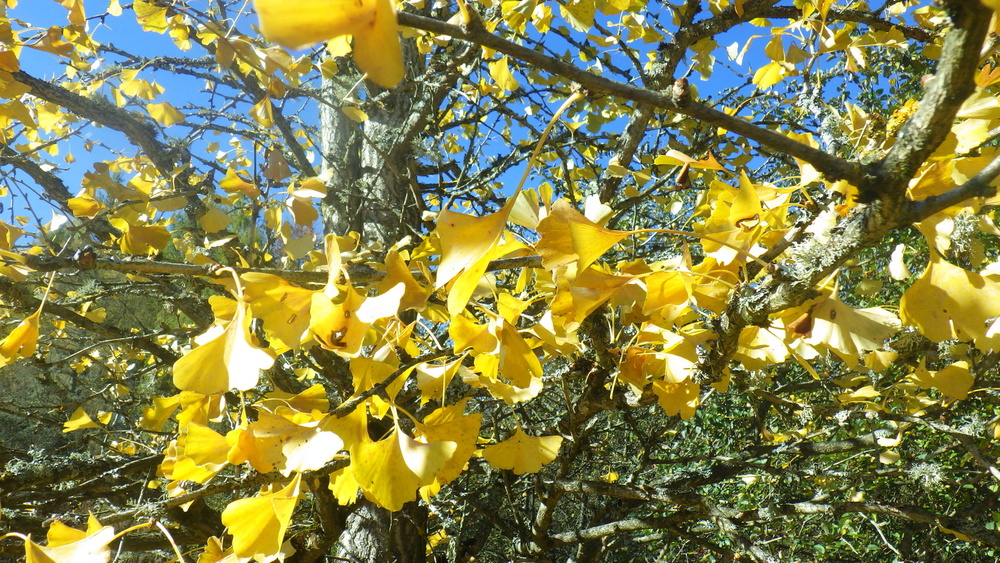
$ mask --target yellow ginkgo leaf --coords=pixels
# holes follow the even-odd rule
[[[147,111],[154,120],[163,125],[168,127],[183,122],[186,116],[167,102],[162,102],[158,103],[150,103],[146,104]]]
[[[36,544],[29,539],[25,544],[26,552],[26,561],[34,563],[60,563],[87,562],[104,563],[110,561],[111,555],[109,545],[115,538],[114,529],[110,526],[102,526],[91,513],[88,522],[88,529],[84,531],[71,528],[58,521],[53,521],[47,534],[48,545],[43,547]]]
[[[441,260],[436,274],[435,287],[440,288],[478,261],[496,245],[506,225],[507,220],[516,202],[516,193],[502,209],[495,213],[479,217],[460,213],[445,209],[439,215],[435,231],[440,241],[441,251]]]
[[[454,405],[439,408],[427,415],[422,423],[417,423],[417,431],[429,442],[451,441],[456,443],[456,448],[453,454],[437,473],[433,492],[442,485],[451,482],[459,476],[474,453],[481,423],[482,415],[477,413],[469,415],[464,415],[465,405],[469,398],[465,398]]]
[[[785,74],[785,70],[781,63],[777,61],[772,61],[757,69],[751,81],[757,85],[760,90],[766,90],[781,81]]]
[[[445,392],[453,378],[460,368],[466,356],[462,355],[451,362],[443,364],[433,364],[423,363],[416,366],[417,386],[421,393],[421,405],[434,398],[444,401]]]
[[[613,246],[632,233],[628,231],[615,231],[601,227],[580,213],[564,200],[560,199],[554,203],[548,216],[540,221],[537,228],[541,238],[535,247],[543,262],[545,269],[555,269],[576,261],[578,271],[582,271]]]
[[[559,323],[566,331],[574,331],[587,316],[612,297],[621,287],[633,280],[632,276],[615,276],[604,272],[595,267],[589,267],[571,281],[561,278],[558,283],[556,295],[551,306],[553,320]]]
[[[263,328],[269,338],[280,342],[281,346],[273,346],[278,354],[290,349],[297,349],[306,338],[310,322],[310,310],[314,291],[294,286],[278,276],[263,273],[249,272],[241,275],[244,285],[244,295],[253,316],[263,321]]]
[[[520,87],[519,83],[513,76],[510,71],[508,57],[504,56],[500,60],[488,63],[489,73],[499,87],[504,90],[511,91],[515,90]]]
[[[153,431],[159,431],[170,417],[180,406],[180,401],[179,394],[171,397],[153,397],[152,404],[143,408],[143,415],[139,425],[140,428]]]
[[[254,5],[260,19],[262,33],[267,39],[283,46],[295,49],[300,48],[342,35],[353,35],[374,19],[376,7],[374,0],[254,0]]]
[[[232,169],[227,169],[226,176],[220,182],[220,188],[229,193],[242,193],[252,199],[258,198],[261,194],[259,189],[251,183],[243,179]]]
[[[956,362],[938,371],[934,372],[927,370],[922,359],[920,364],[911,376],[922,388],[927,389],[932,387],[937,389],[946,395],[955,399],[967,399],[968,393],[975,381],[975,377],[970,372],[968,363],[964,361]]]
[[[829,297],[816,304],[810,311],[812,326],[811,335],[805,341],[811,345],[824,347],[832,351],[852,367],[857,367],[862,351],[879,349],[884,341],[900,330],[899,320],[892,313],[879,307],[863,309],[856,309],[840,301],[836,286]]]
[[[261,370],[269,369],[273,364],[274,358],[268,350],[259,348],[253,344],[250,332],[250,318],[246,313],[246,304],[240,301],[237,306],[233,318],[226,327],[216,334],[211,333],[219,327],[213,327],[208,334],[214,334],[210,339],[183,356],[173,365],[173,383],[179,389],[208,395],[225,393],[231,389],[248,390],[257,385]]]
[[[1000,316],[1000,284],[985,277],[950,264],[932,250],[928,265],[922,275],[903,295],[900,301],[900,317],[905,324],[917,327],[924,336],[936,342],[952,339],[981,341],[986,340],[991,347],[998,336],[987,336],[988,320]]]
[[[160,470],[165,477],[173,481],[192,481],[198,483],[206,483],[228,465],[228,454],[230,446],[225,437],[204,425],[192,422],[180,427],[178,437],[172,445],[160,466]]]
[[[453,344],[454,351],[457,355],[470,347],[475,355],[498,353],[499,341],[491,331],[489,324],[480,324],[470,318],[467,313],[462,313],[452,317],[452,322],[448,328]]]
[[[231,221],[228,215],[223,211],[216,207],[212,207],[205,212],[199,219],[199,223],[206,233],[211,234],[216,233],[228,227]]]
[[[875,389],[872,385],[865,385],[855,390],[838,395],[838,401],[844,404],[851,403],[864,403],[871,402],[871,400],[881,396],[881,393]]]
[[[352,504],[357,501],[360,487],[354,476],[352,468],[348,465],[330,474],[329,479],[329,488],[333,494],[339,505],[345,506]]]
[[[541,365],[534,351],[516,328],[505,320],[501,319],[499,327],[499,345],[496,354],[481,354],[475,358],[475,369],[482,374],[480,381],[494,397],[502,399],[509,405],[529,400],[539,394],[543,386]]]
[[[458,447],[454,441],[441,441],[428,444],[417,442],[396,427],[387,438],[376,442],[360,442],[351,449],[351,466],[356,480],[370,498],[390,511],[399,511],[406,503],[415,499],[419,488],[433,483],[438,472],[452,456]]]
[[[34,354],[38,337],[40,311],[37,311],[23,320],[18,326],[13,329],[9,335],[0,342],[0,366],[8,364],[20,358],[25,358]]]
[[[340,109],[348,118],[357,123],[362,123],[368,120],[369,118],[368,114],[362,110],[354,106],[342,106]]]
[[[249,110],[249,115],[260,125],[265,128],[272,128],[274,125],[274,111],[270,96],[265,96]]]
[[[741,331],[739,339],[739,348],[734,358],[748,370],[759,370],[770,364],[779,364],[788,359],[790,352],[789,346],[785,342],[783,331],[768,327],[759,327],[751,326]]]
[[[753,227],[761,221],[763,212],[759,197],[756,188],[747,175],[745,171],[741,171],[739,182],[740,185],[734,198],[730,209],[729,216],[730,221],[734,226],[748,228]]]
[[[64,423],[63,432],[65,433],[87,428],[98,428],[101,426],[93,421],[89,415],[84,410],[82,406],[79,406],[73,413],[68,420]]]
[[[652,388],[658,399],[659,404],[669,416],[679,415],[682,420],[689,420],[695,414],[699,401],[700,386],[690,381],[672,382],[661,379],[653,382]]]
[[[128,254],[141,255],[157,252],[164,249],[171,239],[171,233],[162,225],[136,225],[120,218],[114,218],[109,221],[124,234],[119,240],[119,245],[122,251]]]
[[[676,166],[681,165],[688,164],[691,168],[724,171],[725,169],[715,158],[710,151],[706,159],[698,161],[679,151],[671,149],[666,154],[655,157],[654,162],[655,165],[672,165]]]
[[[292,472],[301,472],[319,469],[333,458],[344,446],[343,440],[333,432],[319,428],[319,421],[306,422],[302,424],[297,424],[283,417],[259,410],[257,421],[250,423],[246,429],[238,429],[230,432],[226,439],[233,445],[229,455],[230,463],[247,459],[253,467],[263,474],[276,470],[287,476]]]
[[[650,316],[652,321],[661,326],[671,326],[676,318],[688,309],[689,301],[693,292],[693,284],[690,273],[675,270],[654,272],[643,279],[646,290],[646,294],[642,309],[643,315]]]
[[[260,18],[262,34],[269,40],[289,48],[299,48],[344,35],[354,35],[354,57],[358,67],[377,83],[387,88],[396,85],[403,77],[402,51],[398,35],[398,24],[392,0],[254,0],[254,5]]]
[[[352,357],[358,354],[369,328],[376,320],[392,316],[398,312],[400,300],[405,292],[405,285],[401,283],[379,296],[367,298],[352,288],[348,287],[342,290],[339,296],[331,298],[328,292],[315,292],[312,296],[309,327],[314,337],[324,348],[332,350],[345,357]]]
[[[386,88],[391,88],[400,82],[404,75],[402,52],[394,4],[394,0],[374,0],[375,8],[374,17],[361,29],[352,33],[354,37],[354,50],[353,57],[359,69],[366,73],[371,80]]]
[[[222,521],[233,537],[233,550],[239,557],[254,558],[259,561],[272,561],[280,551],[284,536],[298,501],[301,476],[297,474],[285,488],[274,492],[262,492],[256,497],[237,500],[229,504],[222,514]]]
[[[904,257],[905,245],[901,244],[898,244],[891,253],[889,262],[888,271],[892,279],[899,281],[907,279],[911,274],[905,263]]]
[[[103,204],[89,196],[82,196],[68,199],[67,204],[75,217],[83,217],[92,218],[104,208]]]
[[[536,473],[541,470],[542,466],[548,464],[557,457],[563,438],[557,435],[537,437],[526,435],[519,426],[510,438],[494,445],[483,448],[483,458],[494,467],[501,469],[508,469],[519,475],[526,473]]]
[[[278,415],[297,422],[304,420],[316,420],[313,411],[324,413],[329,410],[330,405],[326,390],[323,385],[317,383],[297,394],[286,393],[281,391],[272,391],[256,403],[261,408]],[[298,418],[307,414],[307,418]]]
[[[359,356],[350,358],[350,370],[352,374],[354,394],[362,393],[373,388],[387,379],[398,368],[398,361],[391,345],[385,345],[376,351],[373,358]],[[407,369],[389,385],[385,389],[384,394],[391,402],[402,388],[413,368]],[[387,413],[391,405],[378,396],[369,398],[369,409],[372,415],[378,417]]]
[[[450,315],[458,315],[466,306],[471,298],[488,284],[485,274],[490,262],[522,248],[524,245],[515,239],[508,237],[504,237],[499,244],[491,248],[481,257],[457,276],[452,282],[448,292],[447,307]]]
[[[430,291],[418,282],[414,277],[409,268],[396,249],[390,249],[386,256],[386,276],[378,285],[378,290],[383,293],[398,284],[402,283],[405,289],[404,294],[400,301],[399,307],[401,311],[412,309],[419,311],[423,310],[426,306]]]

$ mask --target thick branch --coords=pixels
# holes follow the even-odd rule
[[[838,502],[825,504],[812,502],[796,502],[769,506],[762,508],[743,512],[734,520],[743,521],[769,521],[780,516],[796,516],[816,514],[832,514],[837,515],[849,513],[872,514],[880,514],[955,531],[963,534],[973,540],[995,548],[1000,546],[1000,534],[970,521],[937,514],[918,507],[858,502]]]
[[[670,529],[682,521],[691,519],[694,515],[681,512],[676,516],[653,518],[631,518],[587,528],[552,535],[547,539],[555,546],[582,543],[589,540],[598,539],[621,533],[642,530]]]
[[[973,198],[994,196],[998,189],[990,184],[1000,175],[1000,157],[997,157],[974,177],[968,180],[964,184],[939,195],[930,197],[923,200],[907,202],[907,207],[902,220],[909,222],[918,222],[934,214]]]
[[[101,97],[86,98],[80,95],[19,70],[12,73],[14,79],[31,87],[31,94],[41,99],[60,106],[81,117],[124,134],[143,151],[165,178],[171,178],[174,172],[175,160],[166,146],[156,138],[157,133],[154,127],[137,119],[131,112],[117,107]]]
[[[83,264],[71,257],[22,255],[24,264],[38,272],[47,272],[68,269],[93,269],[119,271],[127,273],[217,277],[216,271],[219,266],[201,265],[156,261],[95,259],[92,263]],[[291,270],[276,268],[250,268],[232,267],[238,275],[251,272],[269,274],[281,277],[288,282],[302,285],[315,284],[325,284],[328,280],[328,273],[319,271]],[[491,261],[487,267],[487,271],[494,271],[519,268],[541,268],[541,257],[534,255],[520,257],[504,258]],[[386,274],[363,264],[349,264],[347,268],[347,273],[353,283],[368,283],[383,280]]]
[[[862,23],[875,30],[882,31],[899,30],[905,37],[922,42],[930,42],[935,39],[935,35],[922,28],[892,22],[878,16],[870,10],[845,10],[830,8],[827,14],[827,22],[836,21]],[[763,17],[774,18],[782,17],[797,21],[802,15],[802,9],[796,6],[777,6],[766,11]]]
[[[876,165],[875,182],[867,185],[859,185],[862,201],[885,197],[893,203],[901,202],[910,178],[914,176],[919,168],[944,140],[951,130],[956,114],[965,100],[975,89],[974,79],[982,46],[988,30],[992,12],[979,2],[951,1],[950,6],[954,26],[946,35],[937,71],[929,82],[919,107],[900,131],[895,143],[886,156]]]
[[[73,211],[68,204],[68,200],[73,196],[61,178],[44,169],[37,163],[25,156],[20,154],[5,143],[0,143],[0,165],[10,165],[29,175],[65,213],[72,215]],[[120,232],[105,220],[89,221],[88,225],[97,234],[105,236],[111,235],[120,236]]]

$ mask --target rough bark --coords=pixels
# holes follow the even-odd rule
[[[336,556],[342,560],[354,563],[391,561],[399,563],[417,563],[426,561],[425,545],[426,541],[424,534],[427,518],[427,507],[411,502],[399,513],[392,513],[365,500],[348,518],[345,529],[341,535],[336,547]]]
[[[351,231],[358,232],[367,244],[375,243],[392,244],[417,228],[420,220],[419,194],[413,188],[415,181],[410,177],[408,163],[412,154],[410,147],[401,145],[405,125],[415,103],[412,83],[406,83],[388,92],[366,81],[364,85],[368,94],[361,108],[369,118],[359,125],[340,109],[351,95],[353,85],[325,78],[323,85],[323,104],[320,111],[324,175],[327,179],[328,195],[323,201],[322,212],[325,232],[343,235]],[[409,69],[413,68],[419,55],[412,44],[406,43],[404,47]]]

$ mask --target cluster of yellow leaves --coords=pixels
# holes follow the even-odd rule
[[[325,258],[329,282],[321,289],[305,289],[268,274],[245,274],[230,284],[235,299],[212,298],[216,322],[174,366],[174,380],[181,394],[157,400],[144,417],[147,428],[160,428],[175,413],[179,430],[160,469],[172,494],[182,494],[184,483],[206,483],[231,465],[247,464],[261,473],[277,472],[291,480],[230,504],[223,517],[233,537],[233,554],[265,560],[279,556],[291,512],[304,486],[298,475],[330,467],[330,486],[339,503],[354,502],[360,494],[393,511],[420,496],[427,499],[460,474],[477,451],[481,415],[465,413],[467,399],[445,405],[446,390],[456,378],[509,404],[530,401],[544,389],[544,363],[580,348],[578,333],[591,313],[607,305],[619,322],[636,326],[635,340],[618,351],[618,382],[640,395],[650,391],[667,414],[690,420],[697,411],[701,387],[692,380],[699,345],[711,336],[700,323],[705,311],[721,311],[742,275],[744,265],[785,231],[790,190],[755,184],[743,173],[734,187],[715,180],[696,229],[707,258],[695,265],[688,255],[660,263],[625,262],[613,269],[599,260],[608,250],[632,237],[649,236],[646,231],[617,231],[601,226],[601,213],[586,216],[562,199],[540,206],[530,192],[515,194],[499,212],[481,217],[443,210],[434,234],[412,253],[388,252],[384,279],[363,291],[353,287],[341,262],[340,238],[327,236]],[[736,357],[752,370],[795,357],[807,361],[828,350],[854,368],[899,328],[899,321],[883,308],[856,309],[842,302],[832,281],[820,297],[775,319],[772,327],[751,327],[742,336]],[[934,260],[901,305],[904,321],[925,329],[932,338],[990,339],[995,335],[982,321],[1000,313],[971,314],[972,300],[947,287],[979,288],[997,283]],[[276,354],[318,345],[348,360],[355,387],[354,408],[331,408],[320,385],[294,397],[273,393],[253,399],[261,373],[272,366]],[[530,436],[517,426],[510,437],[483,449],[480,456],[492,466],[519,474],[537,471],[557,458],[562,436]],[[399,316],[408,309],[430,318],[448,319],[454,361],[404,366],[397,349],[416,357],[424,345]],[[539,254],[542,266],[524,269],[513,284],[518,293],[499,292],[486,272],[493,259]],[[967,367],[958,364],[936,372],[917,371],[912,382],[960,399],[967,390]],[[220,395],[235,389],[251,398],[257,416],[220,433],[225,411]],[[416,421],[394,401],[409,376],[416,377],[421,402],[440,400],[442,405]],[[31,321],[0,345],[7,358],[30,344]],[[841,401],[871,403],[881,392],[865,385],[843,394]],[[929,303],[946,303],[936,293],[947,292],[964,319],[957,325],[952,310],[945,310],[946,323]],[[511,220],[538,233],[537,242],[529,245],[506,229]],[[247,195],[252,185],[233,174],[223,181],[235,192]],[[524,311],[539,299],[549,306],[532,322]],[[258,318],[269,345],[258,341],[250,327]],[[73,418],[75,429],[94,426],[83,412]],[[381,418],[381,438],[371,439],[368,427]]]

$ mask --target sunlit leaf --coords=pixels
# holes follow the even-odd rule
[[[104,209],[104,205],[98,201],[88,196],[70,198],[67,203],[73,213],[74,217],[85,217],[92,218]]]
[[[153,119],[164,126],[169,127],[181,123],[185,120],[185,115],[167,102],[161,102],[159,103],[150,103],[146,105],[147,111]]]
[[[501,88],[508,91],[513,91],[520,87],[518,82],[511,73],[509,67],[509,61],[508,57],[501,57],[500,60],[488,63],[490,75]]]
[[[66,563],[85,562],[104,563],[111,560],[111,551],[109,545],[115,538],[115,533],[113,528],[109,526],[102,526],[92,514],[88,521],[88,526],[86,531],[71,528],[58,521],[54,521],[50,524],[47,536],[48,546],[39,546],[30,541],[26,542],[26,561],[42,563]]]
[[[388,88],[396,85],[403,77],[402,55],[394,6],[391,0],[254,0],[254,5],[260,18],[262,34],[270,40],[290,48],[300,48],[342,35],[354,35],[354,58],[360,69],[368,74],[377,83]]]
[[[229,193],[242,193],[252,199],[260,197],[261,193],[255,186],[242,178],[232,169],[227,169],[226,176],[220,182],[220,188]]]
[[[559,199],[554,203],[548,216],[539,222],[537,229],[542,238],[536,245],[536,250],[543,260],[543,266],[547,269],[555,269],[576,261],[578,271],[582,271],[614,245],[632,233],[625,231],[616,231],[603,228],[576,211],[567,201]]]
[[[548,436],[536,437],[525,434],[519,426],[510,438],[483,449],[483,458],[495,468],[512,470],[517,475],[527,473],[537,473],[545,465],[556,459],[563,440],[562,436]]]
[[[297,349],[306,338],[310,323],[310,312],[314,291],[295,286],[276,275],[254,272],[249,272],[241,275],[244,284],[244,294],[251,314],[263,321],[263,327],[269,338],[277,339],[282,347],[275,347],[275,351],[279,353],[289,349]]]
[[[945,261],[932,251],[930,260],[924,272],[903,295],[900,301],[900,313],[903,323],[917,327],[928,338],[938,342],[955,338],[962,340],[988,340],[990,346],[996,346],[996,337],[987,338],[988,320],[1000,316],[1000,284],[982,276],[955,266]]]
[[[970,371],[968,362],[962,361],[956,362],[938,371],[929,371],[922,360],[911,377],[924,389],[935,388],[951,398],[958,399],[966,399],[969,391],[975,382],[975,378]]]
[[[294,478],[281,490],[270,492],[261,492],[257,497],[236,500],[230,503],[222,513],[222,521],[233,538],[233,551],[241,557],[255,558],[259,561],[272,560],[279,552],[299,498],[300,475],[296,474]]]
[[[417,431],[430,443],[446,441],[456,442],[456,448],[452,455],[437,473],[435,481],[438,486],[451,482],[461,474],[476,448],[476,444],[483,415],[477,413],[468,415],[464,414],[465,409],[468,399],[466,398],[451,406],[442,407],[435,410],[426,416],[423,423],[417,423]]]
[[[389,510],[398,511],[406,503],[416,499],[418,488],[432,484],[438,472],[457,450],[457,444],[453,441],[440,441],[428,444],[418,442],[395,427],[388,437],[377,442],[361,442],[351,448],[351,465],[355,478],[363,490],[380,505]]]
[[[857,366],[862,351],[880,348],[885,340],[897,333],[901,325],[895,315],[881,308],[856,309],[841,302],[836,287],[829,298],[822,300],[811,309],[812,321],[811,336],[805,340],[810,344],[822,346],[831,350],[852,367]]]
[[[660,405],[666,414],[671,416],[678,415],[684,420],[688,420],[695,414],[699,401],[699,394],[700,386],[690,381],[672,382],[664,380],[658,380],[653,382],[652,388],[658,399]]]
[[[326,463],[333,459],[344,446],[343,440],[334,433],[320,427],[319,421],[308,421],[298,424],[280,416],[263,411],[258,414],[258,420],[249,424],[239,435],[226,436],[232,447],[228,459],[234,463],[246,460],[261,473],[278,471],[287,476],[292,472],[310,471],[322,468]]]
[[[77,408],[63,426],[63,432],[69,432],[87,428],[98,428],[101,426],[93,421],[89,415],[84,410],[82,406]]]
[[[21,358],[26,358],[34,354],[39,333],[39,322],[40,310],[27,317],[0,342],[0,365],[5,365]]]
[[[181,357],[173,366],[173,382],[178,389],[200,393],[204,395],[224,393],[232,389],[247,390],[252,388],[257,384],[261,370],[269,369],[273,363],[274,359],[270,352],[253,344],[250,328],[250,317],[246,313],[246,304],[241,302],[237,306],[233,318],[224,329],[215,334],[206,342]]]

